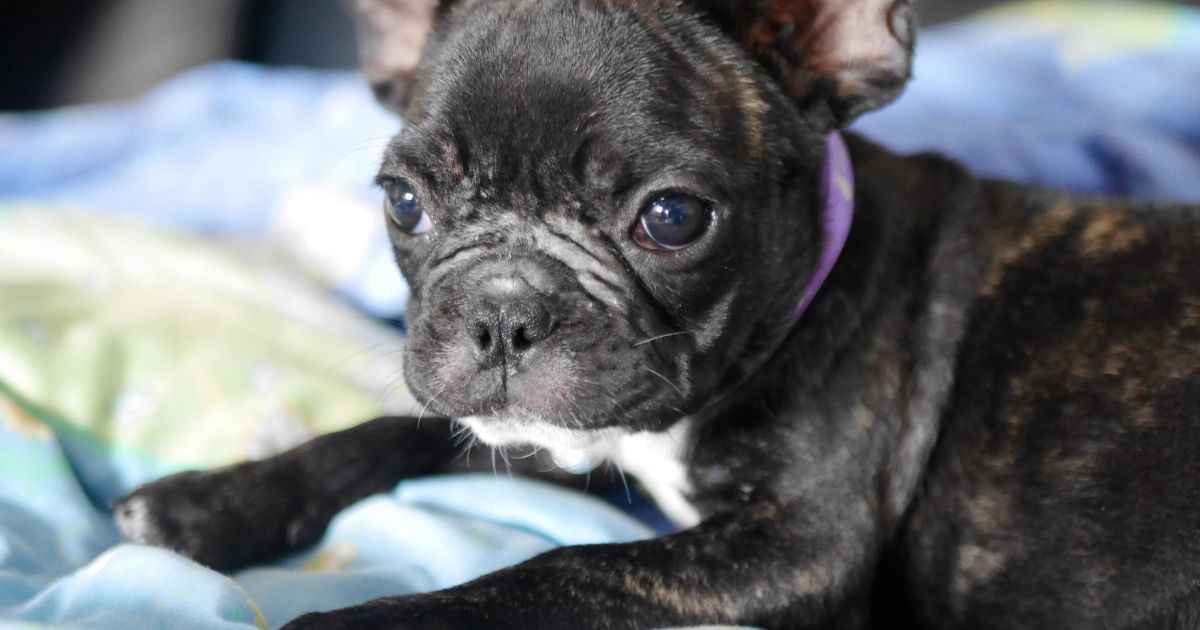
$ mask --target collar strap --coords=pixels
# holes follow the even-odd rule
[[[825,154],[820,183],[821,196],[824,200],[823,225],[825,238],[823,249],[818,265],[805,288],[800,302],[790,319],[790,324],[794,325],[800,320],[823,285],[839,258],[848,237],[853,218],[855,188],[853,168],[848,149],[841,134],[835,131],[827,137]]]

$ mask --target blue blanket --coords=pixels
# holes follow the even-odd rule
[[[918,41],[913,83],[896,105],[862,120],[857,129],[901,153],[932,150],[953,156],[981,175],[1052,186],[1089,194],[1114,195],[1146,200],[1200,201],[1200,12],[1193,8],[1155,3],[1031,2],[997,10],[978,19],[933,30]]]
[[[503,476],[432,479],[409,483],[343,513],[317,550],[225,577],[163,551],[120,544],[105,505],[115,494],[187,462],[112,446],[126,414],[141,411],[142,397],[115,400],[111,434],[54,411],[88,404],[8,389],[30,366],[6,362],[0,347],[0,624],[88,628],[216,628],[275,627],[302,611],[350,604],[380,595],[425,590],[456,583],[560,544],[625,540],[651,535],[651,529],[590,498]],[[377,212],[379,194],[369,184],[383,144],[399,124],[375,105],[358,77],[349,73],[270,69],[231,62],[207,66],[180,76],[136,102],[0,117],[0,201],[29,200],[101,215],[117,215],[280,253],[281,263],[368,314],[398,319],[407,293],[392,264]],[[1200,11],[1156,4],[1101,8],[1094,3],[1036,2],[924,33],[917,56],[915,81],[900,102],[857,123],[857,130],[899,151],[936,150],[955,156],[980,173],[1092,193],[1200,201]],[[5,276],[0,268],[0,312],[34,342],[46,337],[35,319],[22,319],[23,303],[7,292],[28,286],[30,278]],[[121,379],[99,364],[76,374],[77,379]],[[120,347],[98,349],[96,355],[121,360]]]

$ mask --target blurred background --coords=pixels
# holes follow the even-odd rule
[[[350,69],[355,63],[352,23],[339,0],[50,0],[35,2],[7,2],[0,4],[0,60],[0,109],[9,110],[131,98],[181,71],[213,60],[230,58],[274,64]],[[942,23],[1002,3],[996,0],[918,0],[919,17],[926,26]],[[1186,4],[1200,5],[1200,0],[1183,0]]]

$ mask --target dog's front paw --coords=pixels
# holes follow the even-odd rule
[[[436,593],[404,597],[380,599],[358,606],[321,613],[306,614],[287,624],[283,630],[356,630],[370,628],[394,630],[472,630],[480,628],[503,628],[504,615],[480,614],[472,602]]]
[[[280,476],[254,469],[266,462],[244,464],[210,472],[184,472],[140,487],[114,503],[114,517],[119,530],[131,541],[169,549],[214,569],[228,570],[269,559],[315,542],[324,531],[329,516],[306,508],[298,489],[280,485]]]

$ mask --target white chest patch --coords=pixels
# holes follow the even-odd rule
[[[642,433],[611,437],[579,449],[550,447],[555,460],[563,469],[578,473],[589,471],[605,460],[609,460],[626,472],[635,476],[666,516],[683,529],[700,523],[700,515],[687,497],[692,490],[683,457],[691,428],[690,420],[681,420],[669,431],[662,433]]]
[[[691,429],[691,420],[680,420],[668,432],[656,433],[621,434],[615,431],[601,432],[582,432],[519,417],[469,417],[460,419],[483,443],[495,446],[530,444],[545,448],[550,452],[559,468],[582,475],[607,460],[613,462],[625,472],[634,475],[665,515],[683,529],[700,523],[700,515],[687,497],[692,489],[683,460]]]

